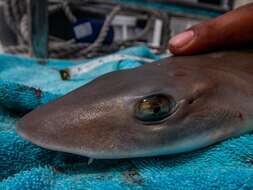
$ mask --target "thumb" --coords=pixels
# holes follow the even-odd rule
[[[253,4],[249,4],[247,5],[236,9],[216,18],[192,27],[181,33],[172,38],[169,42],[169,48],[172,53],[178,55],[183,55],[199,53],[225,48],[229,48],[233,47],[244,46],[249,44],[253,44]]]

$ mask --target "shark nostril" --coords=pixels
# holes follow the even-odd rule
[[[194,100],[193,98],[189,100],[188,103],[189,104],[193,104],[195,100],[195,98]]]
[[[190,105],[194,103],[200,98],[201,98],[202,95],[203,97],[203,91],[199,90],[197,90],[189,97],[188,102],[189,106]]]

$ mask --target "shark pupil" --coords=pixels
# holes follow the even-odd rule
[[[154,113],[159,113],[161,109],[158,105],[157,108],[156,106],[153,110]]]

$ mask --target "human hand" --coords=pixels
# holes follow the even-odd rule
[[[173,54],[178,55],[186,55],[206,52],[209,51],[227,48],[235,48],[239,46],[245,46],[251,44],[253,45],[253,3],[241,7],[206,22],[201,23],[190,28],[183,32],[182,32],[170,39],[169,44],[169,49]]]

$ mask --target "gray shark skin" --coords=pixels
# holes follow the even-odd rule
[[[24,116],[17,124],[17,133],[29,141],[37,145],[48,149],[76,154],[98,159],[111,159],[141,157],[175,154],[191,151],[208,146],[223,140],[253,131],[253,51],[227,51],[198,55],[167,58],[138,68],[114,72],[102,76],[88,84],[58,99],[36,109]]]

